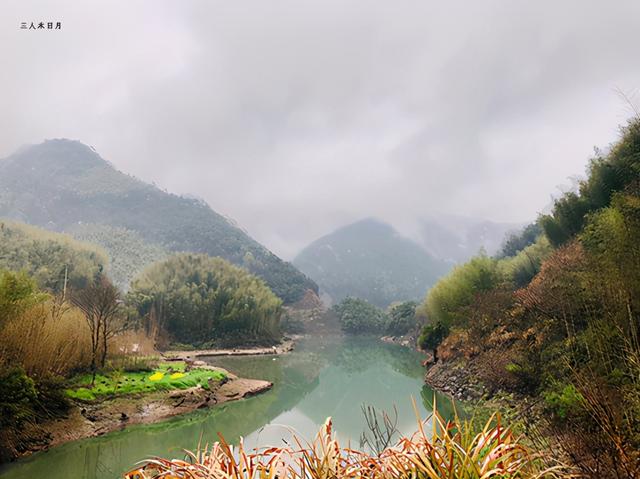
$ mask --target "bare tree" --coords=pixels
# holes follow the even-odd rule
[[[123,330],[124,325],[120,318],[119,311],[121,302],[119,290],[112,284],[106,276],[100,275],[93,282],[83,289],[75,292],[71,296],[71,303],[82,311],[89,327],[91,338],[91,357],[92,385],[95,381],[98,359],[98,354],[101,348],[100,366],[104,368],[108,349],[108,341],[119,332]]]
[[[394,412],[393,417],[383,410],[379,412],[372,406],[363,404],[361,408],[366,421],[366,426],[369,433],[363,432],[360,439],[360,447],[367,447],[374,453],[379,455],[387,448],[393,444],[394,438],[398,432],[397,424],[398,420],[398,412],[394,404],[393,408]]]

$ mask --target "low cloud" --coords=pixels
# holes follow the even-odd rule
[[[204,198],[213,208],[236,219],[249,233],[286,258],[291,258],[306,243],[344,223],[371,215],[403,225],[429,214],[455,214],[515,222],[533,219],[567,177],[583,172],[594,145],[603,146],[614,140],[628,113],[616,90],[632,95],[640,85],[640,65],[637,60],[640,2],[550,1],[429,2],[410,0],[396,2],[283,0],[234,2],[208,1],[16,2],[1,5],[0,52],[5,73],[0,81],[1,115],[0,152],[4,157],[22,144],[54,137],[69,137],[88,143],[120,169],[178,193],[190,193]],[[26,31],[19,28],[21,21],[62,21],[61,31]]]

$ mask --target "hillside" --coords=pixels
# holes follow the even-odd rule
[[[401,301],[421,298],[425,292],[448,268],[446,264],[433,258],[418,245],[406,238],[401,236],[390,226],[374,219],[366,219],[338,229],[308,245],[292,262],[302,271],[317,282],[321,289],[329,295],[333,301],[338,301],[348,296],[352,296],[364,299],[378,306],[384,307],[395,301]]]
[[[61,292],[65,286],[73,288],[82,288],[99,272],[108,268],[108,261],[105,252],[93,245],[77,241],[68,235],[55,233],[39,228],[15,222],[0,221],[0,270],[20,271],[26,273],[34,279],[40,288],[54,292]]]
[[[633,118],[621,131],[620,138],[603,153],[599,150],[589,163],[587,177],[579,182],[577,190],[566,193],[555,201],[550,212],[509,240],[499,257],[477,256],[455,268],[431,289],[419,309],[429,320],[418,341],[423,348],[432,350],[435,364],[427,373],[426,380],[461,397],[479,397],[494,393],[496,398],[517,397],[520,410],[535,427],[534,434],[548,438],[551,448],[578,468],[583,477],[640,477],[640,471],[640,301],[640,118]]]
[[[123,173],[117,170],[89,147],[79,142],[63,139],[55,139],[22,148],[7,158],[0,160],[0,215],[53,230],[68,232],[93,241],[105,247],[116,265],[131,265],[131,251],[137,249],[126,246],[127,238],[152,244],[147,254],[151,261],[160,257],[163,251],[186,251],[219,256],[263,278],[272,290],[287,303],[292,303],[303,297],[307,289],[317,290],[317,286],[288,263],[283,261],[201,201],[170,194]],[[120,283],[127,282],[139,267],[117,269]],[[117,228],[119,240],[115,242],[111,230],[105,227]]]

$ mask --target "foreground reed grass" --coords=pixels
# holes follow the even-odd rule
[[[125,479],[149,479],[153,478],[180,479],[347,479],[355,478],[376,479],[425,479],[554,478],[576,477],[562,466],[546,467],[541,457],[528,449],[510,430],[501,425],[499,414],[494,415],[478,433],[471,421],[456,420],[446,421],[435,411],[427,421],[418,420],[418,431],[410,437],[402,437],[395,446],[386,449],[377,455],[340,446],[334,435],[331,419],[327,420],[313,441],[305,442],[294,436],[293,446],[271,448],[250,453],[246,451],[242,441],[235,449],[222,438],[210,447],[204,447],[195,452],[186,452],[186,460],[149,459],[141,467],[126,474]]]

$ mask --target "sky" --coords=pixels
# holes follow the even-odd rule
[[[341,225],[372,215],[408,231],[426,216],[456,215],[519,223],[534,219],[572,178],[583,173],[596,145],[602,148],[614,141],[632,110],[621,96],[640,101],[640,2],[633,0],[520,1],[342,0],[170,0],[1,1],[0,10],[0,158],[9,155],[21,145],[61,137],[79,140],[93,147],[119,169],[178,194],[190,194],[204,199],[218,212],[232,217],[250,234],[284,258],[291,259],[304,245]],[[22,30],[21,22],[61,22],[61,30]]]

